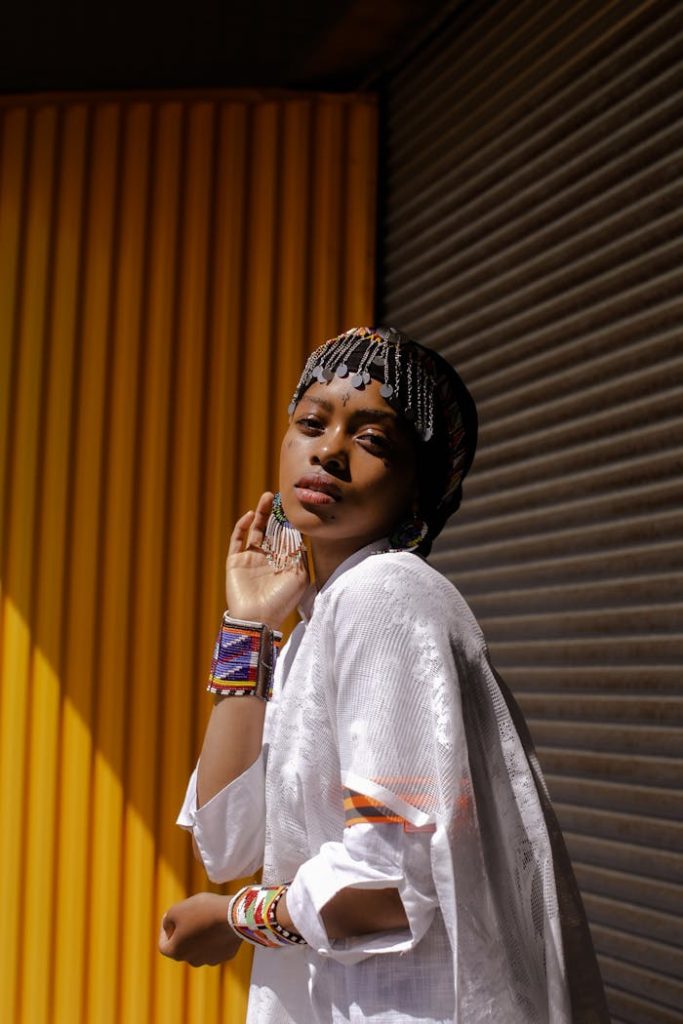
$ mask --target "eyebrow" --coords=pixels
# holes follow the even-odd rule
[[[360,421],[364,421],[387,422],[396,423],[398,419],[396,412],[373,408],[355,410],[350,417],[353,422]]]
[[[363,421],[385,422],[398,423],[398,416],[394,411],[375,408],[369,408],[355,409],[350,418],[352,422]],[[334,403],[326,399],[316,396],[306,394],[302,397],[302,401],[306,400],[320,407],[331,415],[335,410]]]

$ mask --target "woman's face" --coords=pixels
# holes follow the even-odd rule
[[[416,451],[412,431],[380,395],[380,385],[373,380],[361,390],[352,387],[347,379],[334,377],[330,383],[313,383],[296,406],[282,444],[280,467],[280,491],[285,512],[290,522],[314,542],[338,542],[350,552],[389,534],[399,521],[411,512],[417,494]]]

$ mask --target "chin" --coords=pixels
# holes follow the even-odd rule
[[[315,535],[320,529],[333,522],[335,517],[329,506],[324,506],[318,509],[305,507],[300,504],[296,498],[283,498],[283,508],[290,524],[305,535]]]
[[[321,537],[333,538],[336,532],[337,523],[336,518],[327,513],[327,515],[323,515],[316,512],[309,512],[305,510],[302,512],[298,512],[290,522],[294,526],[304,535],[312,538]]]

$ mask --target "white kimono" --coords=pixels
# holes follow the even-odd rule
[[[193,831],[210,879],[225,882],[263,868],[263,884],[291,882],[287,903],[294,923],[309,945],[275,950],[255,949],[247,1024],[406,1024],[605,1024],[609,1022],[600,978],[575,881],[521,712],[491,666],[484,637],[468,605],[452,584],[421,558],[374,543],[353,554],[304,605],[303,618],[278,657],[274,696],[267,709],[262,758],[197,811],[194,774],[177,823]],[[335,893],[348,886],[399,889],[409,927],[340,941],[328,939],[320,912]]]

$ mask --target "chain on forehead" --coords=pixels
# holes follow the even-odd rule
[[[350,385],[358,389],[365,387],[371,380],[370,365],[383,370],[383,383],[380,388],[381,396],[396,405],[407,419],[412,422],[421,438],[427,442],[434,434],[434,395],[436,380],[420,359],[416,347],[391,337],[387,338],[369,328],[352,329],[320,346],[309,357],[294,392],[288,411],[290,416],[304,392],[314,380],[324,384],[336,377],[344,379],[348,377]],[[367,346],[355,372],[351,373],[349,365],[354,352],[364,342]]]

